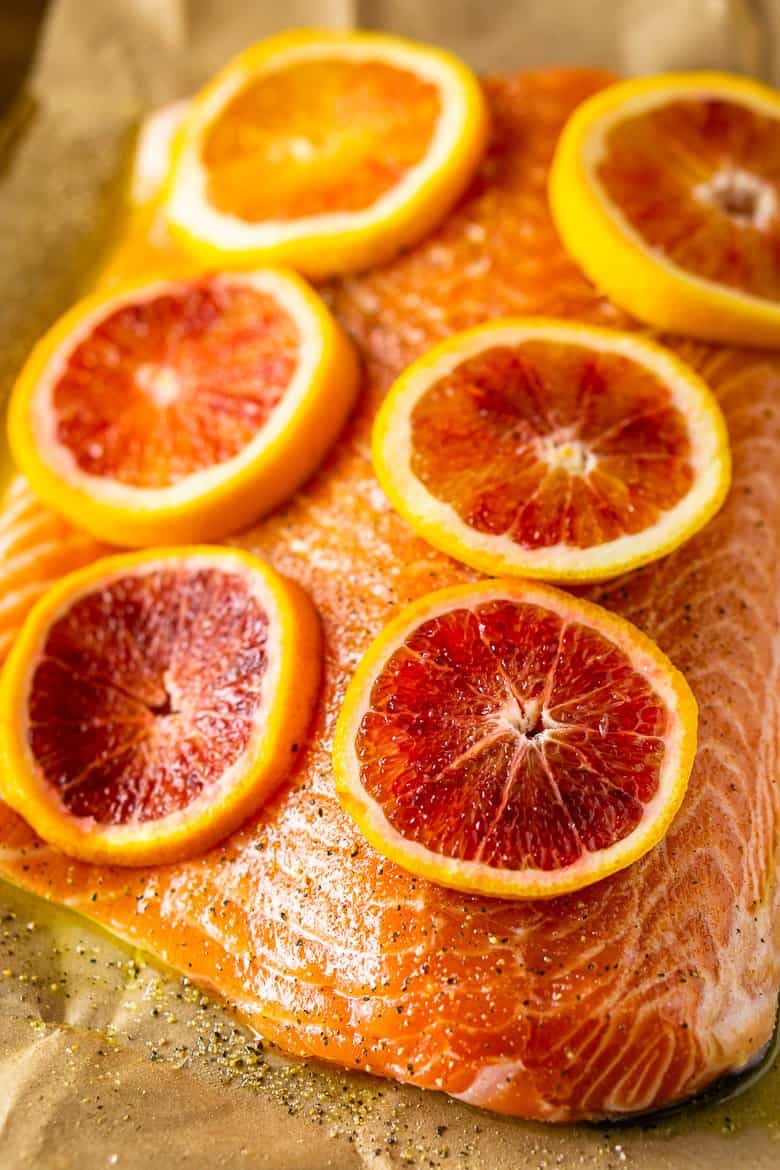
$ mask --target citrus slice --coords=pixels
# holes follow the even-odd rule
[[[3,758],[0,793],[46,841],[78,859],[127,865],[159,863],[198,853],[226,835],[262,802],[293,766],[312,711],[320,674],[320,637],[316,613],[304,592],[253,556],[236,549],[200,546],[150,550],[101,559],[59,581],[32,609],[7,660],[0,683],[0,746]]]
[[[417,875],[464,891],[511,898],[542,898],[576,890],[632,863],[663,837],[684,796],[696,749],[697,708],[685,679],[649,639],[624,619],[552,587],[519,581],[493,579],[430,593],[403,610],[372,643],[347,689],[334,740],[335,783],[344,808],[378,851]]]
[[[564,581],[603,579],[661,557],[702,527],[720,506],[729,486],[730,462],[726,425],[713,395],[697,375],[669,352],[635,335],[552,319],[520,318],[490,322],[449,338],[410,366],[393,386],[378,413],[373,434],[373,461],[378,478],[395,508],[428,543],[469,565],[492,575],[509,574]]]
[[[690,73],[637,79],[610,86],[579,106],[562,132],[551,172],[550,194],[553,216],[565,246],[583,270],[617,304],[650,325],[703,338],[747,344],[780,346],[780,93],[753,80],[716,73]]]
[[[266,261],[283,262],[311,275],[331,274],[374,265],[423,237],[441,220],[468,183],[486,143],[487,109],[477,79],[459,60],[441,50],[380,34],[298,31],[277,35],[246,50],[228,64],[194,100],[181,131],[169,181],[166,208],[172,232],[207,262],[244,266]]]
[[[357,366],[352,347],[319,298],[295,274],[270,269],[241,274],[221,274],[137,284],[86,298],[62,317],[32,352],[14,389],[9,410],[9,435],[13,456],[39,497],[78,526],[113,544],[138,545],[215,539],[243,527],[281,502],[311,473],[337,435],[352,404],[357,386]]]

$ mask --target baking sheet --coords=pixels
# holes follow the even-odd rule
[[[417,1167],[487,1170],[583,1167],[690,1170],[730,1167],[736,1158],[753,1170],[780,1166],[780,1067],[777,1063],[757,1085],[736,1100],[686,1111],[677,1118],[631,1126],[552,1128],[491,1116],[435,1094],[289,1060],[264,1050],[221,1008],[176,975],[162,972],[81,919],[0,884],[0,1170],[147,1166],[292,1170]],[[0,385],[4,393],[35,336],[88,285],[116,229],[129,144],[140,118],[159,104],[186,94],[237,48],[277,28],[297,24],[381,27],[449,45],[482,70],[566,62],[610,65],[625,72],[708,65],[772,76],[777,67],[780,6],[737,0],[581,0],[428,2],[409,0],[285,0],[285,4],[220,0],[60,0],[50,8],[28,94],[15,103],[0,139],[0,281]],[[6,14],[0,26],[4,54],[16,34]]]

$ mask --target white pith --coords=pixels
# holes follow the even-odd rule
[[[139,842],[184,830],[203,813],[216,808],[245,779],[248,763],[260,755],[267,728],[268,717],[278,686],[282,663],[283,648],[281,642],[282,620],[273,592],[261,574],[252,572],[242,560],[227,549],[204,555],[192,555],[175,559],[146,560],[134,567],[118,567],[97,581],[88,582],[80,589],[64,598],[39,631],[35,642],[31,647],[24,673],[20,680],[18,742],[22,750],[27,774],[42,798],[57,809],[71,824],[86,836],[97,833],[105,842],[119,845],[128,841]],[[268,618],[266,661],[252,722],[253,728],[245,749],[217,780],[205,788],[201,795],[181,809],[156,820],[128,822],[122,825],[105,825],[90,817],[76,817],[61,800],[58,789],[47,780],[30,749],[29,699],[33,680],[50,630],[80,598],[98,593],[116,581],[126,577],[142,577],[158,571],[175,571],[182,568],[193,571],[216,568],[241,579]]]
[[[635,562],[638,555],[673,544],[675,535],[692,527],[720,490],[723,476],[722,437],[712,420],[713,404],[696,383],[687,379],[672,356],[632,335],[596,331],[563,323],[515,323],[476,330],[454,348],[402,375],[397,398],[395,389],[381,445],[386,472],[403,502],[403,510],[433,545],[444,535],[491,560],[496,572],[516,570],[520,560],[528,572],[537,566],[548,574],[612,572],[616,564]],[[653,371],[669,389],[672,402],[687,421],[691,449],[688,457],[695,475],[692,489],[672,508],[662,513],[656,523],[636,535],[627,534],[599,545],[582,548],[562,542],[533,549],[520,544],[507,535],[483,533],[464,522],[452,505],[435,497],[411,470],[412,435],[411,420],[415,403],[433,385],[471,357],[495,346],[511,346],[539,338],[625,357]],[[576,445],[564,435],[563,441],[540,439],[539,452],[553,466],[590,470],[598,458],[583,444]]]
[[[538,441],[537,446],[538,456],[551,468],[559,468],[571,474],[586,474],[598,465],[598,456],[589,449],[588,445],[575,437],[564,434],[554,436],[545,436]]]
[[[177,401],[181,394],[182,387],[180,377],[171,367],[164,364],[144,363],[137,368],[135,376],[135,382],[138,389],[145,393],[151,402],[158,407],[165,407]]]
[[[622,859],[635,857],[654,830],[668,823],[670,800],[678,787],[684,748],[685,727],[678,715],[679,694],[674,685],[671,664],[667,670],[655,658],[617,633],[607,613],[601,627],[590,610],[582,618],[565,594],[558,607],[551,600],[551,590],[524,582],[517,594],[508,593],[505,584],[498,582],[494,590],[480,589],[471,602],[466,596],[457,601],[447,596],[420,612],[416,605],[413,619],[398,629],[393,637],[377,651],[376,643],[369,648],[355,675],[363,687],[360,702],[353,707],[348,722],[338,730],[345,760],[340,773],[340,786],[361,810],[365,834],[383,851],[413,871],[443,884],[465,889],[484,889],[496,896],[511,896],[517,892],[518,871],[504,870],[483,862],[462,860],[441,854],[403,836],[390,824],[380,804],[367,792],[361,781],[360,766],[355,747],[361,722],[369,708],[373,684],[393,654],[405,643],[414,629],[440,615],[462,609],[472,610],[496,599],[536,605],[558,614],[566,623],[581,620],[618,646],[659,696],[670,715],[670,726],[663,739],[665,751],[655,795],[644,806],[643,818],[632,832],[606,849],[590,853],[585,847],[580,857],[569,866],[552,870],[528,868],[521,871],[523,886],[531,896],[544,896],[546,889],[553,893],[561,882],[568,882],[574,874],[592,872],[602,875],[620,868]],[[543,736],[556,727],[555,720],[542,707]],[[523,712],[518,729],[521,733],[535,712]],[[511,716],[507,721],[507,729],[514,724]]]
[[[766,231],[772,220],[778,215],[778,200],[776,191],[767,181],[741,168],[728,167],[721,169],[714,173],[710,180],[696,185],[693,189],[694,196],[702,203],[721,210],[736,222],[743,226],[748,226],[760,231]],[[753,206],[750,213],[742,213],[729,210],[723,204],[724,199],[734,195],[751,198]]]
[[[681,276],[703,289],[723,291],[724,286],[691,272],[673,261],[658,249],[651,247],[612,200],[596,177],[596,170],[606,151],[606,142],[610,131],[617,124],[633,116],[677,100],[728,100],[772,118],[780,124],[777,107],[757,94],[741,92],[720,91],[703,86],[671,88],[667,91],[658,91],[635,95],[601,115],[583,138],[581,152],[583,167],[595,196],[608,215],[637,248],[652,256],[655,263],[677,277]],[[775,193],[769,188],[769,195],[763,195],[762,223],[754,225],[761,231],[771,222],[771,213],[764,223],[763,216],[770,211],[775,215],[777,210]],[[737,288],[727,288],[729,294],[754,305],[764,307],[773,302]],[[743,171],[764,188],[766,184],[761,178]],[[699,197],[708,200],[705,192],[699,188]],[[700,188],[709,186],[701,183]]]
[[[358,231],[388,218],[396,209],[406,204],[419,188],[445,165],[469,111],[453,68],[444,59],[408,45],[394,44],[391,48],[358,38],[351,40],[318,41],[294,45],[273,55],[258,71],[236,64],[228,77],[198,105],[195,118],[189,125],[189,144],[180,154],[165,211],[169,220],[229,250],[268,247],[314,234]],[[440,96],[440,111],[425,158],[407,171],[398,182],[367,208],[348,212],[321,213],[292,220],[265,220],[255,224],[214,208],[208,201],[208,172],[200,160],[201,139],[212,122],[233,97],[257,77],[273,75],[300,61],[330,59],[359,61],[374,60],[409,71],[436,86]],[[307,148],[300,146],[302,157]]]
[[[194,472],[170,485],[158,488],[140,487],[86,472],[80,467],[71,451],[57,439],[57,418],[53,398],[55,386],[62,375],[73,352],[101,321],[126,305],[138,304],[187,287],[188,281],[162,281],[118,294],[85,316],[53,353],[37,383],[29,408],[30,424],[36,448],[49,469],[69,484],[102,503],[142,510],[173,509],[204,496],[248,467],[282,434],[309,391],[322,357],[322,343],[319,323],[300,289],[274,270],[264,270],[259,272],[223,274],[209,278],[210,283],[223,286],[247,285],[272,297],[295,323],[297,332],[297,366],[280,400],[250,442],[232,458]],[[135,374],[149,394],[160,406],[175,399],[175,376],[164,367],[141,367]]]
[[[140,129],[133,160],[130,194],[131,201],[137,205],[143,205],[157,196],[166,175],[169,164],[172,142],[190,105],[190,99],[185,98],[161,107],[145,119]]]

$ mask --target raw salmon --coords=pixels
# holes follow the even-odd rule
[[[13,639],[29,610],[53,580],[86,564],[109,550],[88,535],[74,530],[69,524],[38,501],[21,476],[16,476],[3,494],[0,504],[0,663],[5,659]]]
[[[780,534],[780,355],[674,344],[713,385],[729,421],[735,460],[734,488],[720,516],[673,557],[589,593],[648,630],[688,676],[701,708],[700,748],[687,799],[664,842],[633,867],[584,891],[547,903],[512,904],[464,896],[418,880],[375,855],[336,803],[329,758],[333,725],[345,684],[361,652],[398,606],[428,590],[469,577],[467,573],[416,538],[390,510],[371,472],[367,444],[371,417],[386,387],[403,365],[445,333],[507,312],[561,314],[613,325],[630,324],[586,282],[563,252],[548,218],[544,184],[556,136],[572,107],[608,80],[602,73],[553,71],[487,83],[495,123],[491,149],[468,196],[435,237],[384,269],[331,286],[327,295],[363,350],[367,383],[358,413],[322,470],[290,504],[243,539],[310,590],[323,616],[328,648],[327,678],[315,727],[294,777],[270,807],[217,850],[194,862],[139,872],[101,869],[71,862],[36,840],[21,820],[4,808],[0,814],[0,871],[24,887],[77,909],[225,996],[262,1034],[288,1049],[452,1094],[475,1104],[532,1118],[565,1121],[644,1110],[691,1095],[721,1075],[756,1059],[771,1036],[780,977],[780,907],[776,869],[778,829],[778,538]]]

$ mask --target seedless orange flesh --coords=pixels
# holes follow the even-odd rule
[[[336,783],[343,805],[377,849],[416,874],[465,891],[509,897],[547,897],[576,890],[630,864],[660,840],[682,800],[696,749],[696,704],[686,682],[662,653],[634,627],[597,607],[545,586],[497,579],[436,592],[420,599],[397,617],[373,642],[348,689],[333,745]]]
[[[207,278],[167,288],[112,309],[73,349],[51,390],[57,440],[82,472],[95,477],[114,479],[137,488],[165,488],[236,457],[249,443],[283,400],[299,361],[301,339],[295,323],[274,298],[262,289]]]
[[[236,826],[294,766],[296,753],[310,715],[320,671],[317,619],[303,592],[253,557],[235,550],[201,546],[105,558],[56,584],[32,610],[6,664],[0,685],[1,739],[6,766],[0,784],[4,797],[50,842],[74,857],[132,865],[166,861],[200,852]]]
[[[667,553],[705,524],[720,507],[730,482],[730,458],[725,424],[714,397],[695,372],[661,347],[631,335],[560,320],[519,317],[493,321],[451,337],[411,365],[391,388],[374,425],[372,452],[377,476],[396,509],[432,545],[484,572],[566,581],[612,577]]]
[[[686,335],[745,344],[777,346],[780,326],[780,92],[748,78],[712,72],[671,74],[620,81],[583,103],[571,116],[557,144],[549,185],[551,209],[564,245],[589,277],[620,306],[647,324]]]
[[[310,276],[325,276],[380,264],[421,239],[440,222],[464,190],[484,150],[487,128],[486,106],[478,81],[464,64],[443,50],[379,33],[296,30],[263,40],[237,56],[196,96],[181,126],[162,202],[170,230],[186,251],[206,262],[244,268],[260,262],[281,261]]]
[[[498,345],[466,360],[418,400],[411,418],[412,470],[437,498],[449,502],[466,523],[482,533],[507,534],[519,545],[534,549],[563,542],[583,549],[651,526],[686,494],[694,480],[686,422],[661,379],[621,355],[595,354],[585,346],[531,340],[516,347]]]
[[[436,86],[406,69],[380,60],[356,61],[324,57],[318,60],[298,61],[249,83],[223,110],[204,136],[202,160],[208,174],[208,195],[213,207],[246,221],[290,220],[336,212],[354,212],[368,208],[423,159],[432,139],[442,103]]]
[[[317,295],[295,274],[278,268],[238,274],[218,273],[131,283],[95,294],[76,305],[41,339],[19,376],[9,410],[9,437],[15,460],[37,494],[77,527],[114,544],[138,545],[211,539],[229,534],[282,502],[317,465],[346,418],[357,390],[358,370],[352,346]]]
[[[754,108],[715,93],[672,98],[663,104],[626,117],[607,131],[595,174],[605,193],[647,245],[692,275],[777,303],[780,297],[780,114]]]
[[[183,811],[204,795],[247,748],[267,661],[268,615],[236,578],[209,567],[197,570],[165,569],[140,577],[121,578],[79,599],[50,627],[33,677],[28,702],[31,752],[48,783],[58,790],[62,804],[74,816],[93,819],[100,825],[143,823]],[[113,636],[109,644],[100,636],[101,624],[109,625]],[[230,683],[230,658],[242,663]],[[225,688],[220,710],[213,709],[214,696]]]

